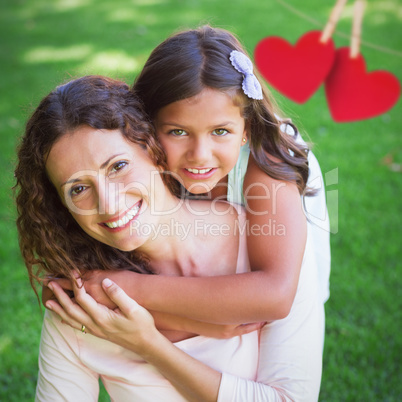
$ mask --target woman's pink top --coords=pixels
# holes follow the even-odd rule
[[[323,338],[323,305],[319,296],[315,263],[312,258],[313,254],[308,252],[309,244],[308,239],[297,293],[292,310],[288,317],[265,326],[261,332],[260,344],[258,348],[258,331],[226,341],[199,336],[175,343],[178,348],[211,367],[223,373],[219,396],[219,402],[238,401],[281,401],[285,400],[310,401],[317,400],[321,376],[321,365]],[[39,357],[39,371],[36,395],[36,401],[54,402],[59,401],[97,401],[100,378],[113,401],[154,401],[174,402],[186,400],[156,369],[136,354],[112,343],[81,332],[62,324],[56,314],[46,311],[43,324]],[[245,272],[248,268],[248,262],[245,232],[241,232],[238,261],[238,272]],[[239,227],[244,224],[244,213],[239,215]]]

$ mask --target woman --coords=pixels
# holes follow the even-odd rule
[[[150,272],[163,275],[222,275],[244,271],[248,268],[244,235],[239,237],[239,228],[244,222],[233,207],[225,203],[215,202],[213,210],[208,202],[194,200],[183,202],[168,192],[169,176],[159,174],[164,167],[163,154],[153,140],[138,104],[124,84],[100,77],[85,77],[59,87],[43,100],[31,118],[19,152],[19,164],[15,172],[20,190],[17,199],[21,245],[32,283],[43,271],[51,276],[75,279],[73,273],[76,269],[82,274],[93,268],[118,269],[130,267],[138,272]],[[255,390],[273,398],[297,398],[298,394],[309,400],[317,399],[321,370],[323,313],[316,282],[315,265],[311,255],[305,255],[306,268],[302,270],[295,302],[290,316],[265,326],[261,338],[260,359],[257,373],[257,332],[225,340],[189,336],[188,332],[198,333],[205,324],[178,317],[172,319],[179,324],[176,331],[168,331],[166,336],[187,353],[211,367],[211,383],[205,379],[209,398],[216,399],[221,373],[224,373],[218,396],[224,400],[233,392],[232,381],[240,378],[261,381],[251,383]],[[189,362],[190,381],[180,382],[178,392],[157,370],[134,353],[122,347],[62,325],[55,314],[47,313],[44,322],[39,363],[40,371],[37,392],[37,400],[56,400],[61,398],[92,400],[97,398],[99,375],[113,399],[150,400],[182,400],[202,391],[191,382],[197,375]],[[62,304],[73,315],[77,305],[70,306],[56,284],[52,285]],[[236,396],[240,398],[251,385],[239,380]],[[134,346],[134,350],[158,365],[158,360]],[[49,307],[62,314],[55,302],[50,302]],[[109,339],[120,342],[109,333]],[[204,268],[214,266],[213,272]]]

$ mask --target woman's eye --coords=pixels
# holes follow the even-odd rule
[[[183,136],[187,134],[185,130],[179,129],[173,129],[175,130],[171,130],[170,133],[174,136]]]
[[[124,161],[120,161],[113,165],[111,172],[116,172],[124,168],[127,164],[128,163]]]
[[[86,187],[82,185],[78,185],[76,186],[71,188],[70,191],[70,195],[72,196],[76,196],[80,194],[84,191]]]
[[[213,131],[213,135],[219,136],[223,136],[227,134],[228,132],[228,130],[224,129],[217,129]]]

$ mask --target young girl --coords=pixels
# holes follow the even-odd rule
[[[166,152],[169,172],[192,194],[246,204],[247,225],[238,229],[246,232],[252,273],[210,278],[170,278],[120,273],[113,278],[133,298],[150,310],[173,313],[207,322],[234,324],[281,319],[288,315],[296,293],[303,254],[314,253],[318,261],[321,293],[323,302],[329,297],[328,284],[330,262],[329,243],[329,228],[321,173],[318,163],[292,126],[280,120],[267,90],[260,85],[250,60],[237,39],[230,32],[205,26],[199,29],[185,31],[172,36],[155,48],[133,86],[133,90],[140,98],[156,129],[156,137]],[[106,303],[100,284],[105,274],[98,272],[87,278],[85,287],[98,301]],[[316,186],[316,196],[305,197],[315,189],[309,189],[309,183]],[[307,229],[311,234],[310,249],[306,249]],[[303,200],[306,206],[308,221],[303,210]]]
[[[208,201],[191,200],[184,204],[170,193],[160,173],[165,168],[163,154],[152,136],[137,101],[123,83],[101,77],[84,77],[61,86],[44,98],[29,121],[18,155],[19,161],[16,171],[18,192],[17,201],[20,244],[32,284],[42,270],[48,275],[70,277],[74,282],[73,269],[83,274],[95,266],[117,271],[125,266],[137,271],[172,276],[212,275],[244,272],[248,265],[245,237],[235,230],[237,224],[242,224],[245,218],[227,203],[216,202],[213,211]],[[318,295],[315,258],[311,252],[304,257],[297,295],[290,314],[286,318],[267,325],[261,335],[257,376],[258,334],[254,332],[226,340],[197,337],[186,339],[188,334],[169,332],[170,340],[181,340],[175,347],[156,331],[147,315],[141,323],[141,331],[132,332],[137,311],[115,298],[124,313],[132,311],[131,319],[112,323],[110,331],[99,331],[82,309],[68,297],[56,283],[49,283],[62,305],[47,300],[46,307],[57,312],[78,331],[62,324],[55,314],[46,311],[41,339],[37,401],[76,400],[96,401],[99,375],[113,400],[155,401],[160,400],[176,402],[188,399],[215,400],[218,393],[221,400],[277,400],[286,398],[310,401],[317,399],[321,370],[323,307]],[[141,228],[168,228],[171,221],[193,229],[198,225],[226,228],[226,235],[216,236],[208,232],[197,234],[192,229],[183,240],[173,227],[159,237]],[[102,308],[92,317],[99,326],[108,326],[111,312],[124,319],[118,310],[112,312]],[[152,366],[127,348],[139,353],[162,371],[178,388],[179,392]],[[85,290],[75,287],[76,301],[87,308]],[[112,340],[122,347],[84,333],[88,332]],[[203,212],[203,222],[198,222],[197,212]],[[177,348],[200,360],[195,361]],[[70,321],[69,314],[78,321]]]

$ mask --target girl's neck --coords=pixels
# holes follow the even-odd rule
[[[216,199],[225,200],[227,199],[228,188],[228,175],[224,176],[211,191],[210,195],[212,200]]]

